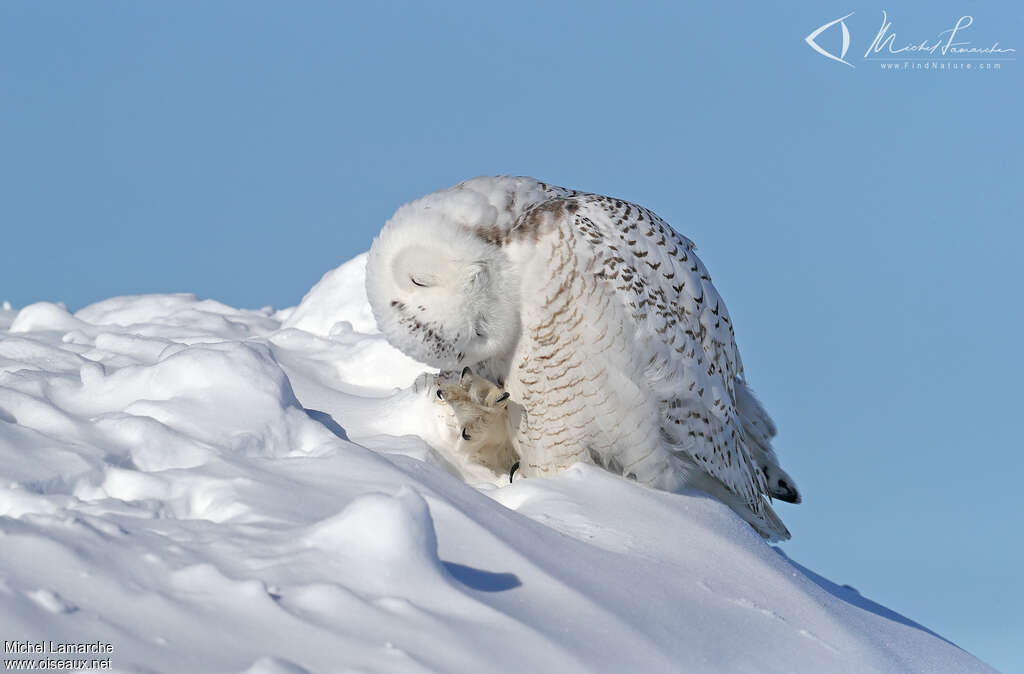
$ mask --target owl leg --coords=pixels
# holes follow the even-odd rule
[[[517,458],[512,445],[508,420],[509,393],[488,380],[475,374],[467,367],[461,373],[443,372],[435,376],[434,395],[436,404],[445,405],[451,414],[458,430],[454,451],[474,462],[487,466],[496,473],[508,474]]]

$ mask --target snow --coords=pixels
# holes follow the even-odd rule
[[[364,255],[327,274],[292,310],[243,310],[184,294],[111,298],[70,314],[63,305],[46,302],[0,310],[0,630],[5,641],[110,642],[114,671],[141,672],[644,672],[980,672],[992,669],[923,627],[809,571],[765,543],[726,507],[698,493],[658,493],[581,463],[555,478],[506,481],[481,473],[427,443],[437,439],[436,420],[417,376],[428,369],[391,348],[375,328],[363,291]]]

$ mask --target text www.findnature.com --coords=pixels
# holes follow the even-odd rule
[[[882,70],[911,70],[916,71],[920,70],[935,71],[978,71],[1001,70],[1001,63],[992,63],[986,62],[974,63],[929,61],[921,62],[912,62],[908,61],[898,62],[890,62],[886,61],[879,64]]]

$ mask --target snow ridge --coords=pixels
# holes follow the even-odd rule
[[[115,297],[71,313],[59,303],[0,308],[0,631],[6,640],[109,641],[114,672],[542,672],[695,671],[819,672],[994,671],[923,627],[801,567],[764,542],[726,507],[698,493],[670,494],[646,489],[584,464],[551,479],[527,479],[505,486],[474,475],[421,440],[429,403],[410,385],[425,368],[391,348],[377,331],[363,293],[364,255],[327,274],[294,309],[241,310],[186,294]]]

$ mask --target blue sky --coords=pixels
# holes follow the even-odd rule
[[[964,0],[876,5],[815,3],[736,6],[713,3],[509,3],[35,2],[8,0],[0,5],[0,297],[20,306],[39,300],[63,301],[74,310],[114,294],[192,292],[237,306],[293,306],[323,273],[367,248],[375,232],[400,203],[475,175],[509,173],[622,197],[650,207],[695,241],[734,317],[748,376],[782,429],[777,450],[805,493],[805,504],[779,507],[795,538],[784,547],[794,559],[932,628],[1003,671],[1024,671],[1021,564],[1024,554],[1019,486],[1024,470],[1019,407],[1022,374],[1019,252],[1024,244],[1023,61],[1002,61],[1000,70],[888,71],[862,57],[887,13],[898,45],[934,39],[966,14],[974,20],[960,36],[976,45],[1024,49],[1024,9],[1019,3]],[[850,12],[848,66],[815,53],[803,40],[813,29]],[[838,24],[817,40],[829,54],[842,50]]]

